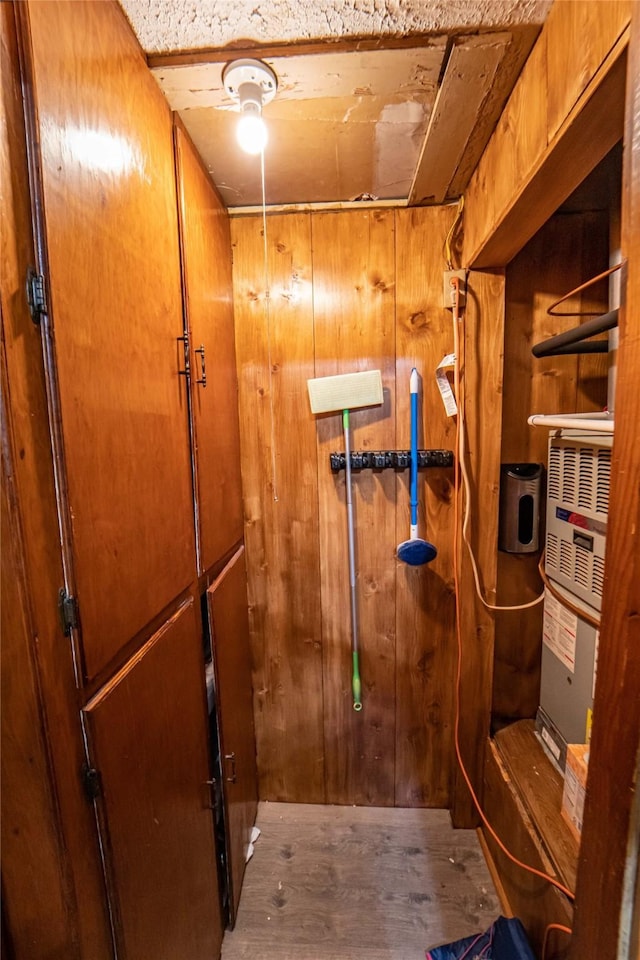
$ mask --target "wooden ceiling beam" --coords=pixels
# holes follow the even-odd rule
[[[447,31],[434,31],[427,33],[417,33],[400,37],[392,36],[338,38],[262,44],[246,40],[240,40],[223,47],[147,54],[147,62],[151,69],[222,63],[241,58],[271,59],[338,52],[355,52],[418,48],[441,42]],[[466,36],[464,30],[456,30],[456,35],[464,35],[464,41],[475,38],[490,38],[500,35],[471,31]]]
[[[443,203],[450,195],[450,187],[474,130],[483,124],[485,128],[484,143],[488,140],[496,120],[493,111],[484,116],[482,108],[490,93],[498,70],[513,39],[511,33],[502,33],[459,38],[453,44],[425,137],[409,195],[409,205],[434,204]]]

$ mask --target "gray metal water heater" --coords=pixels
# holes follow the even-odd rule
[[[507,463],[501,465],[499,532],[499,550],[511,553],[523,554],[536,552],[539,548],[539,520],[541,484],[543,469],[541,463]]]

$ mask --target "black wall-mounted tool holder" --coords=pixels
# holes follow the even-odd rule
[[[388,451],[352,451],[350,455],[351,470],[358,470],[366,469],[381,470],[390,469],[403,470],[410,468],[411,458],[409,450]],[[454,462],[453,451],[447,450],[429,449],[431,450],[418,450],[418,468],[437,467],[452,467]],[[345,452],[333,452],[329,454],[331,470],[335,472],[345,469]]]

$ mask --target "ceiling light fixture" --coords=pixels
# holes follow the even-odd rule
[[[239,103],[241,115],[237,130],[238,142],[244,151],[251,154],[263,153],[268,138],[266,125],[262,117],[262,106],[274,98],[277,88],[277,77],[273,70],[266,64],[261,61],[249,59],[241,59],[227,64],[222,73],[222,79],[225,90],[232,100]]]

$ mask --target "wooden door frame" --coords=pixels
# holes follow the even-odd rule
[[[640,509],[640,447],[638,440],[640,409],[638,378],[640,371],[640,7],[634,3],[628,63],[622,203],[622,253],[627,262],[626,287],[620,312],[620,345],[615,407],[625,415],[616,417],[611,476],[611,500],[601,629],[607,644],[601,644],[594,702],[594,722],[577,882],[575,920],[569,960],[588,957],[631,959],[631,949],[626,942],[625,900],[628,896],[626,867],[636,826],[633,822],[633,801],[640,744]]]
[[[602,116],[602,100],[621,66],[626,46],[628,54],[623,182],[623,256],[627,261],[626,301],[621,308],[617,406],[625,415],[618,418],[614,442],[606,576],[603,602],[602,633],[607,642],[601,643],[594,706],[595,717],[576,890],[574,934],[568,958],[630,958],[630,952],[618,954],[626,889],[625,869],[629,839],[633,831],[632,806],[640,741],[640,517],[638,424],[640,412],[637,384],[640,368],[640,131],[640,7],[634,3],[630,34],[624,34],[607,62],[609,69],[600,74],[591,99]],[[531,183],[514,198],[509,214],[521,224],[517,236],[509,236],[504,222],[496,223],[494,231],[470,257],[470,268],[489,262],[503,267],[537,231],[541,217],[551,214],[549,188],[559,161],[576,172],[576,182],[563,178],[561,201],[602,157],[602,144],[590,152],[589,168],[585,170],[584,155],[575,168],[566,165],[575,153],[575,141],[583,142],[586,118],[577,113],[578,123],[568,123],[561,140],[550,146]],[[537,219],[529,216],[535,206]],[[607,899],[603,910],[603,889]]]

